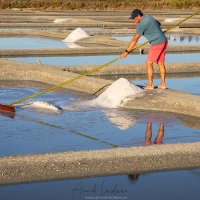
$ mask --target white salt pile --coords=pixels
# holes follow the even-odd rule
[[[84,29],[78,28],[76,29],[70,33],[68,37],[63,40],[64,42],[68,42],[68,43],[77,41],[78,40],[83,38],[90,37],[90,35],[83,30]]]
[[[19,105],[20,107],[29,108],[37,109],[38,110],[47,112],[48,111],[56,113],[60,113],[60,109],[57,107],[47,102],[43,101],[36,101],[32,102],[28,103],[30,104]]]
[[[94,105],[106,107],[115,108],[120,106],[127,97],[141,93],[143,90],[137,86],[136,86],[124,78],[120,78],[109,86],[100,96],[93,100],[92,99],[92,104]]]
[[[91,107],[99,107],[97,106],[111,108],[116,108],[123,105],[123,104],[128,98],[128,97],[136,95],[144,91],[144,90],[133,84],[126,79],[124,78],[120,78],[114,82],[99,96],[95,99],[94,100],[82,101],[72,102],[71,105],[63,106],[62,107],[63,110],[85,110],[86,108],[88,109]]]
[[[100,96],[93,100],[95,104],[105,107],[115,108],[119,106],[123,103],[123,100],[127,97],[141,93],[143,90],[130,82],[126,79],[124,78],[120,78],[109,86]]]
[[[60,23],[72,20],[72,18],[57,18],[59,19],[55,19],[54,22],[55,23]]]
[[[184,18],[168,18],[163,21],[165,22],[172,22],[182,20]]]

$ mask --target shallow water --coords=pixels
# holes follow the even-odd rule
[[[102,56],[74,56],[70,56],[41,57],[30,57],[8,58],[6,59],[12,60],[21,61],[20,62],[35,63],[36,60],[40,60],[42,64],[53,65],[61,66],[82,65],[102,65],[106,63],[116,59],[120,55],[112,55],[104,56],[106,55]],[[200,62],[200,54],[198,53],[192,53],[190,54],[167,54],[166,57],[166,62],[170,63],[173,62]],[[145,62],[147,55],[130,55],[125,58],[126,59],[118,60],[112,64],[145,64]]]
[[[140,146],[144,144],[145,133],[148,123],[152,123],[152,130],[153,134],[151,140],[153,142],[157,135],[161,124],[164,124],[165,132],[162,141],[164,143],[191,142],[200,141],[200,129],[194,127],[200,127],[198,119],[189,118],[186,121],[179,115],[172,114],[132,110],[126,110],[106,108],[86,106],[82,104],[83,100],[78,96],[72,93],[47,93],[23,103],[27,104],[32,101],[41,101],[50,103],[55,109],[49,108],[16,106],[16,114],[14,119],[0,115],[1,132],[0,139],[0,156],[10,155],[69,151],[96,149],[104,149],[116,147]],[[0,96],[2,104],[7,104],[21,98],[38,92],[38,90],[29,88],[1,88]],[[187,79],[171,79],[167,80],[168,87],[174,89],[180,89],[187,92],[190,92],[195,95],[199,95],[199,78],[189,78]],[[145,84],[145,81],[132,81],[136,84]],[[63,107],[63,111],[58,109]],[[154,82],[157,84],[158,80]]]
[[[200,45],[200,36],[196,35],[197,36],[191,35],[167,35],[168,41],[168,45],[185,45],[183,46],[192,45]],[[123,37],[113,37],[114,39],[128,42],[132,40],[130,39],[134,38],[130,36],[128,36]],[[140,42],[140,44],[145,42],[148,41],[144,38],[146,37],[141,37],[138,42],[138,45]]]
[[[45,48],[81,48],[81,46],[77,45],[74,43],[68,43],[64,42],[60,39],[49,38],[33,37],[28,37],[22,36],[24,37],[14,37],[4,38],[0,38],[0,49],[26,49]],[[183,46],[192,45],[199,45],[200,43],[200,37],[198,36],[188,36],[184,35],[180,36],[175,35],[172,35],[168,36],[169,45],[185,45]],[[129,42],[132,38],[133,37],[128,36],[124,37],[112,37],[116,39]],[[147,41],[146,40],[143,36],[139,39],[139,43],[143,43]]]
[[[116,176],[105,177],[87,178],[75,180],[69,180],[46,182],[27,184],[4,186],[0,187],[0,198],[5,200],[12,200],[16,199],[25,200],[29,199],[32,200],[41,199],[56,200],[54,199],[63,200],[73,200],[96,199],[116,199],[131,200],[135,199],[140,200],[144,200],[148,199],[153,200],[178,200],[176,199],[186,200],[190,199],[195,200],[199,200],[199,196],[200,194],[199,190],[200,180],[200,169],[194,169],[192,170],[187,170],[163,172],[147,174],[131,174]]]
[[[68,47],[67,44],[62,41],[62,40],[49,38],[31,37],[21,37],[13,38],[15,37],[11,37],[9,38],[0,38],[0,49],[32,49],[49,48],[66,48]]]
[[[167,88],[178,90],[184,91],[194,95],[200,96],[200,77],[194,77],[192,78],[184,78],[168,79],[167,77],[166,82]],[[147,84],[147,80],[132,80],[131,82],[136,85],[145,85]],[[159,85],[160,81],[159,79],[155,79],[154,82],[154,86],[155,86]]]

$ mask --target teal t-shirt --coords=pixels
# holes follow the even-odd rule
[[[167,39],[165,35],[161,29],[158,23],[154,18],[149,15],[143,15],[141,20],[140,21],[137,25],[137,28],[136,33],[139,34],[143,35],[149,42],[152,45],[159,44],[167,40]]]

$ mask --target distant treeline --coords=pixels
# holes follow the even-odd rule
[[[72,10],[76,9],[95,10],[111,10],[115,9],[118,10],[122,10],[131,9],[136,7],[142,9],[190,9],[195,8],[199,9],[200,7],[200,0],[146,0],[1,0],[0,3],[0,8],[3,9],[21,8],[21,9],[25,8],[44,9],[51,9]]]

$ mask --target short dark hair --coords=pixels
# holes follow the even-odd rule
[[[137,9],[136,9],[132,11],[131,16],[129,19],[133,19],[138,16],[138,15],[143,16],[143,14],[141,10]]]

